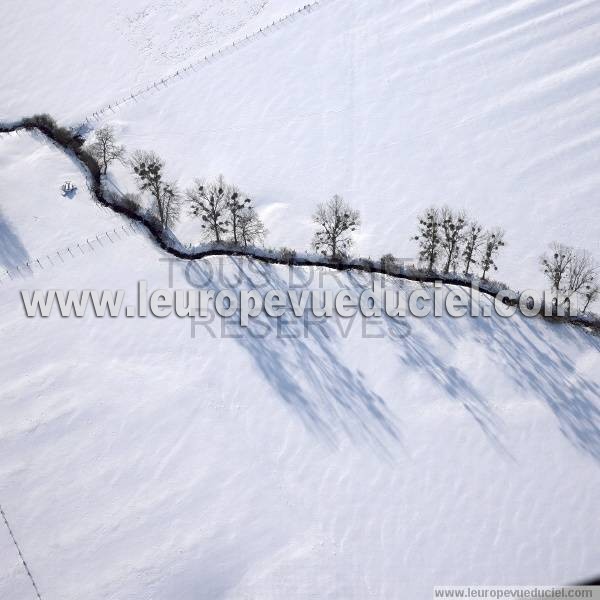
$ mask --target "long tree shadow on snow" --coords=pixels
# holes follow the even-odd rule
[[[519,388],[527,392],[531,392],[547,405],[556,417],[561,431],[573,445],[600,462],[600,386],[584,378],[578,371],[572,359],[556,347],[553,341],[557,338],[568,339],[578,348],[600,352],[600,339],[565,324],[554,323],[523,317],[515,317],[510,319],[495,319],[494,327],[489,323],[490,319],[483,319],[485,325],[480,328],[482,342],[498,359],[498,363],[508,374]]]
[[[474,387],[460,369],[448,363],[436,349],[436,345],[426,338],[414,327],[410,327],[410,320],[415,317],[394,318],[387,316],[382,306],[382,315],[391,339],[396,340],[394,347],[403,366],[410,372],[421,372],[435,383],[453,400],[460,403],[475,421],[490,442],[497,450],[513,459],[512,455],[503,441],[503,423],[484,396]],[[437,340],[454,347],[459,336],[464,334],[464,324],[448,316],[441,318],[427,317],[427,324]],[[348,280],[354,288],[355,293],[360,294],[366,285],[352,272],[348,272]],[[406,287],[406,283],[396,279],[392,284],[401,288]],[[407,326],[409,331],[407,336]]]
[[[589,349],[600,353],[600,339],[566,324],[548,322],[538,318],[528,318],[518,314],[510,318],[496,316],[458,319],[447,316],[440,318],[428,317],[427,322],[437,337],[454,346],[461,338],[470,337],[479,343],[482,351],[492,355],[497,368],[501,370],[525,393],[531,393],[552,411],[558,422],[559,429],[574,446],[600,462],[600,386],[586,379],[578,372],[573,360],[558,348],[555,341],[567,339],[579,350]],[[399,354],[405,365],[423,369],[453,398],[460,400],[494,445],[511,456],[502,441],[503,423],[487,401],[456,368],[446,364],[435,351],[431,343],[419,339],[419,333],[413,328],[411,336],[404,340]],[[484,297],[481,302],[491,302]]]
[[[229,333],[243,347],[247,350],[270,385],[303,422],[307,428],[328,444],[336,447],[341,434],[358,443],[365,443],[379,453],[392,458],[391,447],[401,443],[401,436],[396,422],[382,397],[372,390],[361,373],[346,366],[339,356],[332,325],[327,319],[306,321],[289,315],[277,319],[262,314],[252,320],[250,327],[244,328],[232,321]],[[270,264],[253,263],[252,271],[257,273],[264,283],[262,290],[274,289],[285,290],[289,286]],[[251,288],[256,286],[256,277],[251,279],[243,264],[238,259],[232,258],[238,278],[223,281],[224,287],[234,289],[240,286]],[[203,266],[200,262],[196,267],[202,271]],[[212,290],[218,291],[213,281]]]
[[[600,386],[582,376],[571,358],[557,347],[557,341],[567,339],[576,349],[600,352],[600,339],[568,324],[554,323],[537,318],[528,318],[518,314],[510,318],[503,318],[499,316],[457,319],[446,316],[439,318],[428,318],[428,324],[439,338],[454,346],[461,338],[468,337],[477,340],[482,351],[492,355],[497,369],[501,370],[525,393],[532,394],[552,411],[563,434],[577,448],[600,461]],[[485,399],[456,368],[444,364],[430,344],[418,342],[418,333],[413,330],[412,335],[403,342],[408,352],[402,354],[402,360],[409,365],[413,363],[416,368],[424,368],[451,397],[459,399],[486,433],[492,442],[507,451],[502,442],[503,424]],[[491,302],[484,297],[481,302]]]
[[[372,390],[362,373],[348,367],[340,357],[336,341],[338,337],[332,319],[305,321],[295,318],[275,319],[263,314],[254,319],[251,328],[233,327],[234,338],[248,351],[268,382],[311,431],[335,446],[341,433],[356,441],[365,441],[374,448],[391,457],[391,446],[402,443],[396,417],[389,411],[383,398]],[[562,324],[553,324],[518,316],[508,319],[498,317],[454,319],[448,316],[441,318],[428,318],[427,323],[433,336],[444,344],[455,345],[463,336],[476,340],[482,351],[497,357],[496,365],[510,377],[521,390],[531,392],[553,412],[563,433],[571,443],[600,461],[600,386],[587,380],[578,373],[572,360],[552,344],[554,336],[569,337],[574,346],[591,348],[600,353],[600,342],[590,335]],[[387,328],[398,341],[394,343],[399,360],[408,370],[426,373],[451,399],[461,403],[496,449],[513,458],[503,440],[504,424],[485,397],[459,368],[449,363],[430,340],[403,319],[384,317]],[[289,285],[270,264],[254,263],[250,271],[239,259],[232,258],[238,275],[223,286],[233,289],[240,286],[254,289],[257,280],[247,273],[258,273],[263,281],[262,292],[272,289],[286,290]],[[366,285],[349,272],[345,281],[359,293]],[[303,270],[296,270],[297,277],[303,277]]]
[[[26,249],[12,229],[9,222],[5,219],[0,210],[0,264],[5,268],[11,270],[21,266],[29,260],[29,255]]]

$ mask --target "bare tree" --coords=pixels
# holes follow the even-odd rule
[[[574,250],[572,259],[570,265],[567,284],[569,297],[575,294],[585,294],[586,290],[591,290],[595,284],[599,269],[592,256],[586,250]]]
[[[153,152],[141,151],[136,151],[131,160],[132,168],[138,179],[138,185],[141,192],[148,192],[153,200],[153,208],[163,227],[173,227],[180,215],[181,197],[175,183],[165,181],[163,177],[164,164],[161,158]]]
[[[158,211],[158,215],[164,227],[172,228],[178,222],[181,213],[182,197],[176,182],[170,181],[172,182],[165,182],[163,186],[163,191],[161,200],[157,203]]]
[[[352,234],[360,227],[360,215],[358,211],[353,209],[339,195],[335,195],[327,202],[319,205],[313,216],[313,221],[318,227],[313,239],[313,248],[318,252],[336,259],[345,255],[352,245]]]
[[[419,227],[419,232],[413,239],[419,242],[419,257],[421,261],[427,263],[427,271],[433,271],[439,256],[441,248],[440,215],[438,209],[431,207],[424,212],[418,219]]]
[[[245,210],[251,207],[252,202],[250,198],[243,198],[243,196],[237,188],[232,186],[226,186],[226,201],[233,242],[237,245],[240,241],[240,221]]]
[[[551,250],[550,254],[546,253],[540,259],[540,263],[546,276],[550,281],[552,288],[558,299],[558,295],[566,291],[564,284],[569,275],[570,267],[574,257],[574,252],[573,248],[563,245],[557,242],[553,242],[550,246]]]
[[[465,216],[462,211],[455,214],[450,208],[444,207],[441,212],[440,219],[441,241],[441,246],[445,256],[444,272],[448,273],[451,267],[456,268],[461,247],[464,238]]]
[[[584,315],[587,310],[589,305],[600,299],[600,285],[595,282],[588,285],[585,290],[582,294],[584,302],[584,305],[581,311]]]
[[[464,274],[469,275],[470,267],[477,264],[477,258],[483,242],[482,235],[482,226],[475,222],[471,222],[468,226],[464,236],[464,248],[462,254],[465,267]]]
[[[482,279],[486,279],[487,274],[492,268],[497,271],[497,267],[495,260],[501,247],[505,246],[504,237],[504,231],[498,227],[485,233],[484,242],[483,255],[481,260],[482,274]]]
[[[110,164],[115,160],[123,161],[125,157],[125,150],[124,146],[117,144],[113,128],[109,126],[104,126],[95,131],[94,141],[88,147],[89,153],[99,162],[101,169],[101,173],[105,175]]]
[[[600,290],[598,282],[598,273],[600,268],[588,252],[564,245],[554,241],[550,246],[550,252],[543,255],[540,260],[544,273],[552,285],[552,290],[555,295],[555,303],[570,304],[572,297],[579,295],[584,303],[582,313],[586,312],[590,304],[596,301],[600,294]]]
[[[267,233],[266,229],[255,209],[250,206],[246,206],[239,212],[237,225],[238,229],[238,238],[240,243],[245,247],[262,243]]]
[[[193,188],[187,190],[186,194],[190,202],[192,215],[200,217],[202,221],[202,227],[207,238],[220,243],[229,230],[230,223],[227,219],[228,211],[228,200],[229,200],[227,187],[221,175],[216,182],[206,184],[200,180],[196,180]]]

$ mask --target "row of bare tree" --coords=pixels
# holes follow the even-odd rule
[[[135,151],[128,162],[137,179],[140,192],[150,197],[153,212],[164,228],[171,228],[178,222],[185,199],[191,214],[201,219],[206,240],[218,243],[229,241],[236,245],[248,246],[263,242],[266,230],[250,200],[237,187],[226,183],[222,176],[212,183],[197,179],[191,188],[181,193],[176,183],[166,178],[164,161],[154,152]],[[359,213],[352,209],[338,196],[334,196],[330,201],[319,206],[312,218],[318,226],[313,242],[313,248],[317,251],[336,259],[346,255],[352,243],[352,234],[360,225]],[[109,167],[114,161],[127,163],[125,148],[117,142],[114,131],[110,126],[96,129],[94,139],[88,146],[88,150],[100,165],[102,174],[106,174]]]
[[[153,152],[135,151],[128,161],[137,179],[140,192],[150,197],[153,212],[164,228],[172,228],[179,218],[185,201],[191,214],[201,219],[205,239],[217,243],[228,242],[245,247],[262,243],[267,232],[252,203],[236,186],[228,184],[221,175],[215,182],[195,181],[193,186],[182,193],[176,183],[166,178],[164,161]],[[428,271],[459,272],[470,276],[478,268],[482,279],[487,279],[490,272],[497,270],[496,261],[501,248],[505,246],[504,231],[498,228],[487,230],[476,221],[468,219],[464,211],[454,211],[447,207],[439,208],[431,207],[418,217],[418,233],[412,239],[418,243],[420,261]],[[540,262],[555,294],[556,302],[567,302],[576,295],[582,297],[584,302],[583,313],[600,295],[600,287],[597,281],[599,267],[588,252],[554,242],[550,252],[541,257]],[[346,258],[353,243],[353,235],[361,225],[360,213],[336,194],[328,201],[319,205],[312,217],[316,229],[312,243],[313,250],[335,260]],[[125,148],[117,143],[112,127],[96,129],[94,141],[88,145],[88,150],[98,162],[104,175],[113,161],[126,162]],[[381,258],[382,265],[391,266],[396,262],[390,253]]]
[[[117,143],[114,130],[107,126],[96,130],[94,139],[88,146],[88,150],[99,163],[102,174],[106,174],[110,164],[116,161],[129,164],[137,179],[139,191],[150,199],[152,212],[164,228],[172,228],[179,220],[184,203],[187,202],[191,214],[201,219],[206,239],[218,243],[230,241],[237,245],[249,246],[262,242],[267,231],[252,204],[251,200],[243,195],[237,187],[227,184],[221,175],[215,182],[205,182],[197,179],[191,188],[182,193],[175,182],[167,178],[165,171],[165,163],[156,153],[147,151],[135,151],[127,162],[125,147]],[[129,196],[128,201],[140,204],[140,199]]]
[[[420,259],[429,271],[439,270],[445,273],[461,270],[466,275],[471,274],[478,266],[481,270],[481,278],[486,279],[490,271],[497,270],[496,259],[501,248],[505,246],[504,231],[499,228],[485,230],[478,222],[468,219],[463,211],[456,212],[447,207],[439,208],[431,207],[418,217],[418,233],[413,239],[418,242]]]
[[[496,261],[500,249],[505,246],[504,232],[500,227],[485,231],[480,224],[474,221],[468,221],[463,211],[455,212],[445,206],[443,209],[430,208],[420,216],[418,222],[419,232],[414,238],[419,244],[419,257],[429,271],[441,270],[445,273],[462,268],[464,274],[468,275],[478,266],[481,270],[481,278],[485,280],[491,270],[497,270]],[[582,300],[582,312],[585,313],[591,303],[600,298],[600,284],[598,280],[600,268],[589,252],[554,242],[550,246],[550,250],[539,259],[544,273],[551,285],[555,303],[569,303],[576,296]]]
[[[140,191],[149,193],[157,217],[165,228],[172,228],[179,219],[183,205],[187,203],[190,214],[201,219],[205,239],[218,243],[228,242],[245,247],[262,243],[266,230],[250,199],[243,194],[238,188],[225,182],[223,176],[219,176],[215,182],[205,182],[199,179],[195,181],[193,186],[182,193],[178,189],[176,183],[165,179],[163,162],[154,152],[136,151],[130,161],[134,173],[137,177]]]
[[[579,297],[583,303],[581,310],[582,314],[586,312],[590,304],[600,298],[600,284],[598,276],[600,272],[600,267],[586,250],[577,249],[554,241],[550,246],[550,251],[540,257],[540,263],[544,273],[551,285],[556,303],[567,304],[571,302],[574,297]]]

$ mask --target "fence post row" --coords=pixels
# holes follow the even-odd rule
[[[25,280],[24,270],[27,269],[34,275],[33,264],[37,263],[41,270],[45,270],[42,259],[38,257],[15,266],[13,271],[19,274]],[[139,223],[132,221],[125,225],[121,225],[122,232],[128,237],[138,232]],[[107,231],[96,235],[96,239],[103,248],[102,242],[100,239],[101,235],[105,235],[114,245],[115,241],[111,237],[108,231]],[[14,276],[10,269],[5,268],[4,272],[10,280],[14,280]],[[66,263],[60,249],[53,253],[60,259],[62,263]],[[46,254],[45,258],[51,265],[56,266],[50,254]],[[123,240],[116,227],[112,230],[118,240]],[[76,257],[73,253],[69,245],[63,252],[68,252],[74,260]],[[94,253],[95,249],[89,238],[86,238],[86,243]],[[76,244],[82,255],[86,254],[80,242]],[[5,277],[0,277],[0,284],[3,286]]]
[[[259,30],[245,36],[246,41],[253,38],[260,33],[265,33],[265,31],[274,27],[276,23],[281,23],[288,20],[295,15],[306,11],[311,13],[311,9],[319,4],[321,0],[315,0],[314,2],[304,5],[293,12],[283,16],[278,20],[274,20],[271,25],[267,25],[263,30],[262,26]],[[164,77],[160,82],[156,81],[148,86],[145,90],[141,90],[136,93],[132,92],[131,97],[133,99],[139,95],[150,91],[153,87],[157,89],[159,83],[163,84],[167,87]],[[98,121],[101,114],[110,109],[113,113],[115,112],[111,105],[91,114],[97,116]],[[194,64],[199,64],[203,61],[199,58],[196,62],[191,64],[186,67],[183,67],[183,71],[193,70]],[[173,79],[179,75],[183,77],[179,69],[175,73],[167,76],[166,79]],[[234,40],[230,47],[241,47],[240,40]],[[209,55],[204,56],[204,61],[208,61],[210,58],[214,58],[216,53],[214,52]],[[117,107],[121,104],[125,103],[129,99],[124,99],[119,102],[114,103]],[[218,49],[218,54],[222,55],[222,49]]]

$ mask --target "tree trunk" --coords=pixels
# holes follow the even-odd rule
[[[591,295],[590,295],[588,296],[587,297],[586,302],[582,310],[582,314],[586,314],[585,313],[591,300]]]
[[[472,255],[469,253],[468,253],[465,259],[465,263],[466,262],[464,274],[467,275],[469,274],[469,271],[472,259]]]

